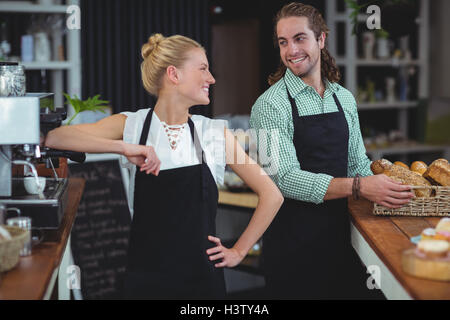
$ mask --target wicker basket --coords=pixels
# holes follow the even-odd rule
[[[373,214],[377,215],[400,216],[418,216],[422,217],[429,216],[434,216],[439,217],[450,216],[450,187],[436,186],[415,186],[411,189],[433,189],[431,197],[415,197],[411,199],[410,203],[398,209],[392,209],[376,204],[374,204]]]
[[[24,246],[24,245],[29,238],[30,234],[28,230],[22,228],[10,226],[3,226],[8,230],[11,235],[12,239],[10,240],[0,240],[0,272],[8,271],[16,266],[19,260],[20,251]]]

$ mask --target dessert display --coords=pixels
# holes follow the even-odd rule
[[[436,230],[433,228],[427,228],[423,230],[421,234],[421,239],[424,240],[429,240],[434,239],[434,238],[436,235]]]
[[[450,219],[449,217],[445,217],[440,220],[435,229],[437,231],[443,231],[450,232]]]
[[[416,247],[404,251],[402,255],[402,266],[404,271],[410,275],[426,279],[445,281],[450,281],[450,236],[449,238],[450,232],[445,229],[450,228],[450,218],[442,218],[439,222],[436,228],[427,228],[422,231],[421,238]]]
[[[417,247],[418,255],[421,255],[428,258],[445,258],[447,255],[450,247],[449,243],[445,240],[436,240],[432,239],[430,240],[422,240],[418,243]]]

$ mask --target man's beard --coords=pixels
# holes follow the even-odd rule
[[[310,75],[317,65],[318,65],[319,57],[316,60],[311,63],[310,64],[307,70],[302,73],[301,71],[299,72],[295,72],[290,68],[289,68],[294,75],[300,78],[304,78]]]

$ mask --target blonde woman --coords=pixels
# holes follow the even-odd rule
[[[50,132],[46,140],[46,145],[54,148],[95,153],[118,153],[131,165],[130,204],[133,214],[129,247],[129,258],[124,290],[127,298],[223,298],[225,294],[223,267],[233,267],[239,264],[248,251],[266,230],[283,202],[283,197],[275,185],[253,160],[247,156],[223,121],[189,114],[189,108],[194,105],[209,105],[209,88],[216,82],[209,70],[205,50],[194,40],[178,35],[165,38],[160,34],[153,34],[142,48],[143,61],[141,67],[143,84],[146,90],[157,97],[156,107],[113,115],[96,123],[61,127]],[[218,197],[217,182],[222,182],[226,163],[259,195],[258,205],[246,229],[232,248],[225,248],[215,234],[215,221]],[[236,163],[235,159],[245,159],[244,163]]]

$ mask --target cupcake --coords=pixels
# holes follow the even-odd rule
[[[442,240],[422,240],[418,243],[417,247],[418,251],[426,256],[426,257],[431,258],[445,258],[447,255],[450,248],[450,244],[446,241]]]
[[[421,240],[430,240],[435,238],[436,233],[435,229],[431,228],[427,228],[423,230],[421,234]]]
[[[433,238],[435,240],[444,240],[450,242],[450,232],[446,231],[438,231]]]
[[[440,220],[435,229],[437,231],[435,232],[442,231],[450,232],[450,219],[449,217],[445,217]]]

